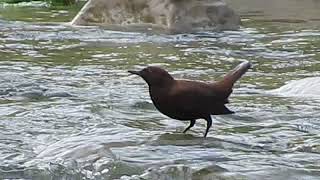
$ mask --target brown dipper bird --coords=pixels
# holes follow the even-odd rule
[[[160,112],[170,117],[171,118],[185,121],[189,119],[190,125],[182,132],[184,133],[194,126],[196,119],[205,119],[207,122],[207,127],[204,136],[205,138],[212,124],[211,115],[231,114],[235,112],[228,109],[225,105],[228,101],[228,97],[232,92],[233,85],[252,65],[248,62],[244,62],[240,64],[230,72],[224,76],[222,80],[215,82],[207,83],[198,81],[182,80],[175,80],[168,72],[161,68],[152,66],[144,68],[140,71],[127,71],[130,73],[138,75],[145,80],[149,87],[149,92],[154,105]]]

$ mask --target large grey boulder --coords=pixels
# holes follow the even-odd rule
[[[160,27],[175,33],[190,32],[201,30],[234,30],[239,28],[240,22],[240,17],[230,8],[226,4],[223,0],[89,0],[79,13],[71,22],[72,25],[99,25],[103,26],[118,25],[150,25],[154,27]]]

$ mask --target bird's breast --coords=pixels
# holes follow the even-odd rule
[[[170,95],[170,91],[169,90],[165,91],[159,91],[159,89],[151,91],[150,92],[150,96],[153,103],[157,109],[159,111],[163,114],[171,118],[181,120],[186,120],[202,118],[202,114],[199,112],[188,111],[184,111],[182,107],[181,102],[177,102],[177,99]]]

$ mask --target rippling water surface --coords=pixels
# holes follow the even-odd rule
[[[320,63],[320,30],[302,24],[286,22],[280,23],[257,21],[247,16],[240,31],[220,32],[201,32],[194,34],[164,35],[147,32],[132,32],[110,31],[98,27],[82,28],[71,27],[60,23],[47,23],[55,21],[69,21],[76,11],[48,9],[44,7],[31,8],[7,7],[0,7],[0,178],[6,179],[198,179],[318,179],[320,175],[320,147],[319,98],[292,97],[270,94],[269,90],[277,88],[291,80],[319,76]],[[127,69],[137,69],[150,65],[159,65],[170,71],[175,77],[207,81],[217,79],[245,59],[255,65],[241,80],[236,86],[228,107],[238,113],[232,115],[214,116],[214,122],[207,139],[202,138],[206,122],[198,120],[196,126],[186,134],[181,133],[189,123],[171,119],[159,113],[150,102],[146,84],[139,78],[128,74]]]

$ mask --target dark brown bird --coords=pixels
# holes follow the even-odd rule
[[[244,62],[240,64],[230,72],[225,75],[222,80],[215,82],[207,83],[198,81],[182,80],[175,80],[168,72],[161,68],[152,66],[144,68],[140,71],[127,71],[130,73],[138,75],[145,80],[149,87],[149,92],[154,105],[160,112],[170,117],[171,118],[185,121],[190,120],[190,125],[182,132],[184,133],[194,126],[196,119],[205,119],[207,122],[207,127],[204,136],[205,138],[212,124],[211,115],[231,114],[235,112],[228,109],[225,104],[229,102],[228,98],[232,92],[233,85],[252,65],[248,62]]]

